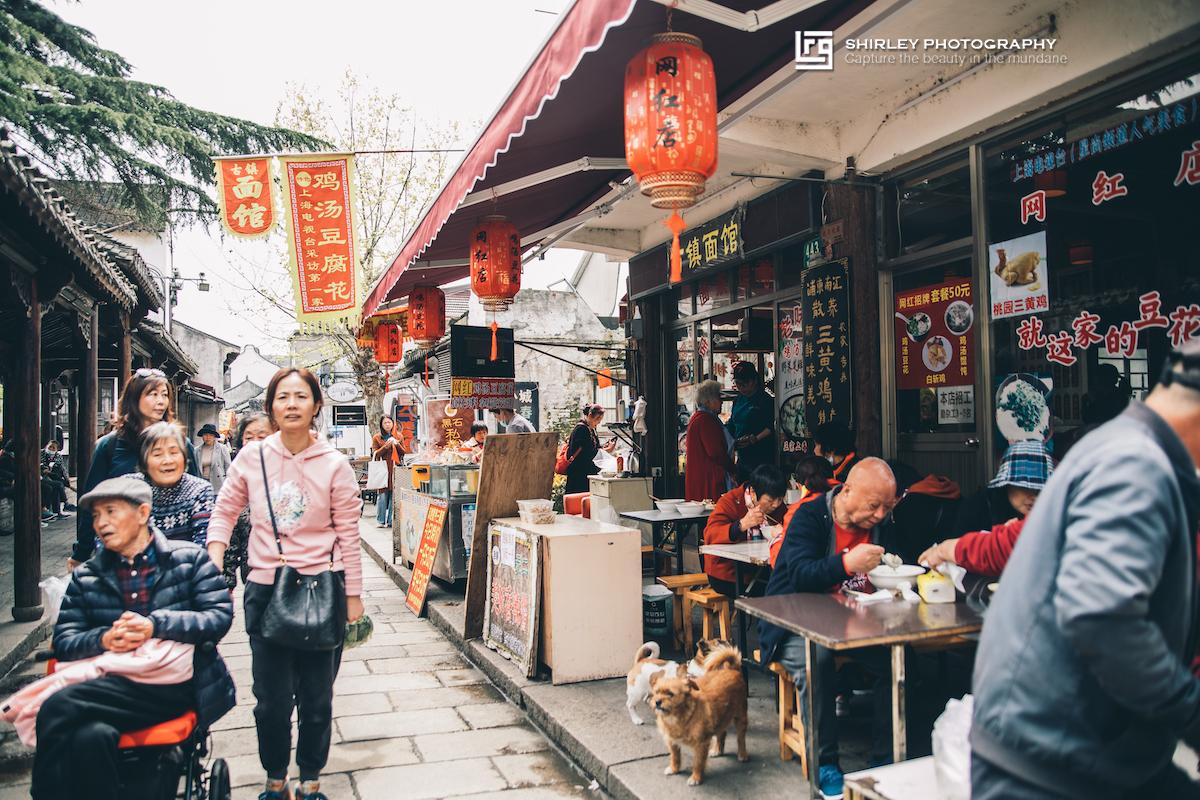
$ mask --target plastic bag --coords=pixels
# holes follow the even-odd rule
[[[388,470],[391,466],[387,461],[369,461],[367,478],[365,488],[369,490],[387,489],[388,483]]]
[[[600,449],[594,459],[594,462],[601,472],[608,472],[617,473],[617,461],[615,456],[603,449]]]
[[[971,792],[969,735],[973,713],[973,695],[967,694],[961,700],[953,699],[949,700],[944,711],[935,722],[932,735],[932,745],[940,800],[970,800]]]
[[[43,591],[45,598],[44,606],[46,618],[51,626],[55,625],[68,584],[68,578],[56,576],[45,579],[40,582],[39,586]]]

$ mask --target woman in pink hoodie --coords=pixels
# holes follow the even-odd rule
[[[293,708],[298,707],[299,733],[295,755],[301,779],[294,797],[325,800],[319,789],[319,776],[326,763],[331,739],[333,683],[340,665],[341,649],[330,651],[301,650],[270,643],[258,634],[281,561],[266,500],[269,493],[287,564],[303,574],[315,574],[329,568],[343,572],[349,622],[363,615],[361,555],[358,528],[361,504],[357,482],[347,458],[323,441],[315,440],[310,432],[323,403],[319,380],[307,369],[283,368],[273,376],[266,391],[266,409],[277,432],[262,441],[249,443],[231,466],[210,519],[207,547],[219,570],[239,513],[249,503],[251,524],[248,546],[249,573],[244,596],[245,622],[251,645],[253,686],[260,759],[268,779],[259,800],[286,800],[292,796],[287,783]],[[264,487],[263,463],[270,485]]]

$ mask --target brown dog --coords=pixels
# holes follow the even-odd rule
[[[731,723],[735,724],[738,742],[738,760],[744,762],[749,760],[745,741],[748,722],[746,685],[741,670],[741,655],[734,647],[718,647],[705,660],[705,674],[698,677],[689,676],[685,668],[680,668],[674,675],[658,674],[651,676],[652,704],[656,711],[657,725],[669,750],[669,764],[664,774],[676,774],[681,771],[680,754],[681,746],[686,745],[693,750],[693,768],[687,784],[693,786],[702,783],[708,755],[723,755],[727,729]]]

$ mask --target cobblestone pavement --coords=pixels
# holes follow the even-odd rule
[[[404,595],[373,561],[364,557],[364,601],[375,625],[373,638],[363,646],[345,652],[335,689],[333,743],[321,789],[333,800],[376,800],[459,797],[517,800],[600,795],[584,789],[590,781],[574,770],[518,708],[507,702],[479,671],[470,666],[429,622],[414,617],[404,606]],[[213,727],[213,753],[229,760],[235,798],[256,798],[264,777],[258,761],[251,688],[249,643],[241,623],[240,590],[234,626],[220,648],[237,683],[239,705]],[[28,768],[0,775],[0,800],[28,796]]]

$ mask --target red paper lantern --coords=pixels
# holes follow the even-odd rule
[[[446,333],[445,302],[444,292],[436,286],[418,285],[409,293],[407,319],[407,329],[409,337],[420,347],[433,347]]]
[[[485,216],[471,233],[470,268],[472,290],[481,300],[486,310],[493,312],[506,310],[520,289],[521,271],[521,246],[520,235],[516,227],[504,217],[499,215]]]
[[[671,281],[682,280],[679,235],[685,228],[677,209],[692,206],[704,192],[706,181],[717,168],[717,94],[712,59],[704,52],[700,38],[686,33],[667,32],[654,35],[651,44],[628,62],[625,75],[625,146],[627,163],[654,207],[676,209],[666,224],[674,234],[671,255]]]
[[[374,357],[378,364],[386,366],[398,364],[402,359],[402,335],[399,325],[392,323],[381,323],[376,328],[374,342]]]

